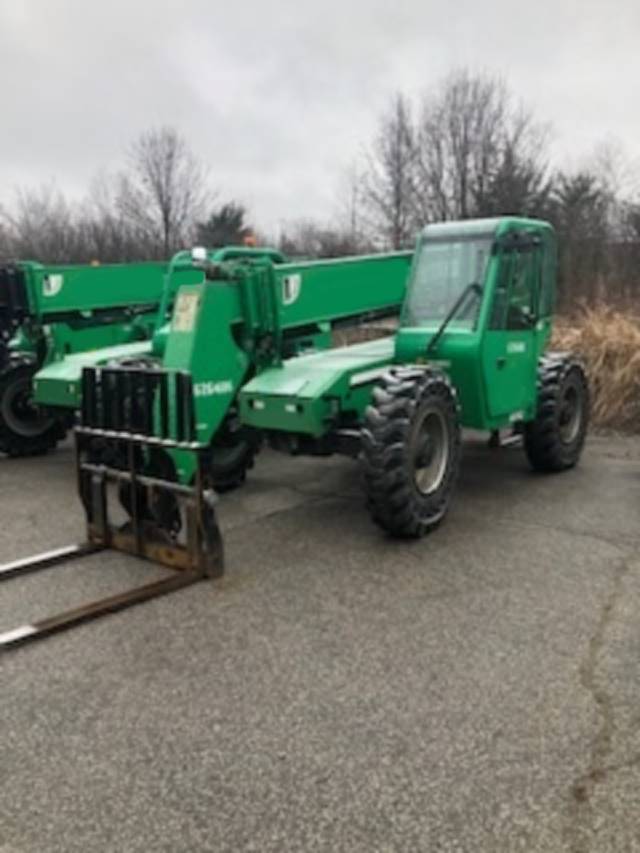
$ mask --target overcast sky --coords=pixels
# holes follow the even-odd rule
[[[327,220],[333,215],[341,174],[375,130],[376,118],[397,89],[416,95],[453,68],[463,66],[502,75],[542,121],[553,123],[553,152],[558,162],[580,162],[602,139],[618,141],[631,159],[640,155],[640,3],[635,0],[537,0],[536,4],[503,0],[296,0],[269,3],[250,0],[0,0],[0,199],[9,200],[14,187],[54,180],[68,194],[83,195],[99,168],[116,168],[129,141],[154,124],[174,124],[211,168],[212,180],[222,196],[244,200],[260,226],[276,231],[282,221],[302,216]]]

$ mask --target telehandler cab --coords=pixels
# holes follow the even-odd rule
[[[179,289],[161,362],[141,368],[86,368],[83,375],[82,424],[76,431],[79,491],[88,517],[88,548],[114,547],[182,569],[161,591],[223,572],[222,543],[215,515],[211,470],[211,450],[224,422],[267,439],[272,446],[294,453],[344,453],[362,460],[368,509],[375,524],[397,537],[421,537],[443,520],[451,500],[460,465],[462,427],[491,431],[509,428],[522,434],[528,461],[537,471],[556,472],[576,465],[583,447],[589,417],[589,393],[583,368],[571,354],[545,352],[551,332],[555,286],[555,236],[552,227],[543,221],[509,217],[428,225],[420,235],[413,258],[398,330],[393,337],[291,357],[284,344],[288,333],[348,314],[346,306],[376,309],[394,258],[372,264],[360,275],[344,280],[345,261],[326,264],[319,280],[318,265],[279,267],[262,258],[212,264],[201,257],[202,281]],[[44,625],[26,626],[0,638],[1,647],[80,621],[72,612]],[[114,524],[109,518],[107,486],[114,483],[126,521]],[[159,593],[154,585],[131,600],[115,602],[120,607]],[[114,608],[103,602],[90,615]]]

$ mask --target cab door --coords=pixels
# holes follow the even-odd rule
[[[515,239],[498,249],[500,262],[489,321],[489,326],[484,335],[483,358],[483,369],[488,413],[489,417],[506,421],[516,421],[521,419],[534,398],[536,385],[538,321],[538,309],[542,278],[542,246],[539,239],[526,237],[522,239]]]

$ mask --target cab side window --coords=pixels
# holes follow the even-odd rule
[[[499,278],[496,288],[490,324],[490,328],[496,330],[525,330],[530,328],[535,317],[540,284],[540,274],[539,253],[535,251],[512,251],[503,254]]]

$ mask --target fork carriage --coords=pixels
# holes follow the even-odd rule
[[[86,517],[86,541],[0,566],[0,581],[45,569],[107,549],[111,549],[158,563],[173,571],[166,577],[16,628],[0,634],[0,649],[18,645],[154,598],[203,580],[222,576],[224,568],[223,544],[215,513],[216,493],[207,483],[207,463],[211,449],[196,442],[191,378],[187,374],[116,367],[100,369],[86,367],[83,373],[83,401],[80,425],[74,429],[76,477]],[[147,454],[166,450],[190,452],[196,458],[193,484],[188,486],[171,479],[141,472]],[[112,490],[128,512],[123,524],[112,519],[109,499]],[[154,424],[154,408],[158,408],[159,418]]]

